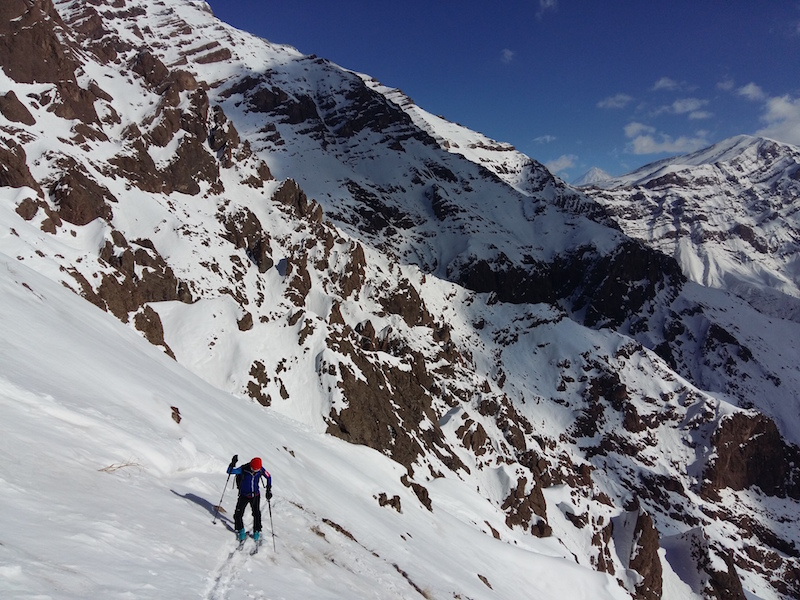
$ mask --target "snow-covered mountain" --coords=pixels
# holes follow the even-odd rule
[[[676,258],[688,278],[708,286],[730,290],[763,312],[781,318],[800,320],[800,220],[797,209],[800,198],[800,148],[767,139],[739,136],[686,156],[660,161],[644,167],[626,176],[599,183],[600,190],[590,193],[616,217],[626,233]]]
[[[611,175],[597,167],[594,167],[572,182],[572,184],[577,187],[584,187],[601,184],[603,182],[612,179]]]
[[[397,90],[326,61],[246,34],[219,22],[200,0],[9,0],[0,9],[0,208],[1,310],[2,496],[6,517],[0,530],[0,589],[4,596],[270,598],[791,598],[800,593],[798,412],[800,324],[685,276],[678,261],[628,234],[602,203],[568,186],[513,148],[429,114]],[[232,535],[209,522],[223,489],[225,467],[233,454],[261,456],[273,475],[276,548],[252,557],[231,553]]]

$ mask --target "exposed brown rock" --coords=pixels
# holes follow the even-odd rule
[[[206,150],[200,140],[192,135],[184,137],[176,153],[176,158],[165,171],[165,193],[176,191],[191,195],[197,195],[201,190],[197,180],[205,181],[212,184],[212,191],[221,192],[222,188],[219,179],[219,167],[216,161]]]
[[[494,292],[500,301],[514,303],[553,303],[559,299],[571,299],[573,310],[584,310],[586,324],[590,326],[622,324],[630,315],[639,314],[647,301],[654,298],[659,290],[667,287],[677,292],[686,280],[675,260],[632,240],[624,241],[612,254],[602,256],[585,247],[568,255],[558,257],[551,263],[537,262],[531,259],[524,268],[514,263],[502,252],[491,262],[485,259],[473,260],[465,265],[458,276],[458,282],[475,292]]]
[[[402,513],[400,497],[398,495],[394,495],[391,499],[385,492],[381,492],[378,498],[378,502],[381,507],[385,506],[389,506],[395,509],[398,513]]]
[[[401,479],[401,482],[408,487],[410,487],[418,498],[422,505],[426,507],[429,511],[433,512],[432,503],[427,488],[420,484],[409,480],[407,476],[403,475]]]
[[[255,214],[248,207],[237,207],[234,212],[226,214],[221,218],[227,233],[224,237],[232,242],[237,248],[245,249],[248,257],[258,268],[260,273],[264,273],[275,264],[271,256],[271,247],[269,235],[263,229],[261,223]]]
[[[431,397],[425,386],[429,381],[422,356],[412,354],[406,357],[411,364],[411,369],[389,368],[384,364],[373,362],[365,352],[356,348],[349,339],[341,338],[329,342],[352,360],[359,373],[358,377],[347,363],[337,366],[341,376],[340,386],[348,405],[340,410],[331,409],[327,432],[350,442],[365,445],[389,455],[396,461],[410,469],[412,464],[423,452],[422,444],[453,470],[464,468],[463,463],[448,449],[436,415],[431,406]],[[426,426],[420,427],[424,418]]]
[[[252,379],[248,383],[246,389],[249,396],[257,401],[264,406],[271,406],[271,399],[269,395],[265,394],[263,390],[267,387],[269,380],[265,365],[262,361],[257,360],[252,363],[249,374]]]
[[[526,492],[528,481],[527,477],[519,477],[516,487],[511,490],[501,507],[506,513],[506,523],[509,528],[519,526],[525,529],[530,529],[531,533],[539,537],[549,537],[552,533],[552,529],[547,525],[546,512],[546,503],[540,486],[533,485],[530,492]]]
[[[84,295],[95,303],[111,312],[122,321],[127,322],[129,314],[147,303],[174,300],[185,302],[192,302],[192,297],[187,285],[176,278],[171,268],[158,253],[150,240],[137,240],[134,247],[129,246],[120,233],[113,244],[107,242],[100,254],[100,258],[116,269],[114,275],[104,274],[96,291],[89,294],[84,288]],[[141,271],[141,277],[136,271],[137,265],[147,267]]]
[[[322,221],[322,207],[315,201],[309,201],[305,193],[294,180],[287,179],[276,191],[273,195],[273,201],[287,207],[297,216],[318,223]]]
[[[202,143],[206,142],[208,135],[208,116],[210,105],[207,94],[204,89],[198,88],[189,94],[189,105],[188,109],[181,112],[181,128],[185,131],[193,135],[198,141]]]
[[[240,93],[247,92],[248,102],[253,112],[272,113],[285,116],[288,123],[297,124],[307,121],[321,122],[316,106],[312,98],[308,96],[290,97],[286,92],[275,86],[267,87],[257,80],[251,78],[245,80],[238,86],[234,86],[228,93]],[[255,91],[249,91],[256,87]]]
[[[143,191],[157,193],[164,191],[166,186],[163,175],[159,172],[152,158],[146,149],[138,131],[130,133],[134,137],[133,142],[127,146],[125,151],[109,159],[109,163],[116,168],[117,174],[126,179]]]
[[[75,82],[68,80],[58,81],[57,87],[59,94],[59,101],[53,105],[53,110],[56,115],[66,120],[76,119],[85,123],[100,123],[94,105],[97,97],[92,91],[82,88]]]
[[[38,211],[40,204],[31,198],[24,198],[17,206],[15,210],[20,217],[27,221],[29,221],[34,218]]]
[[[4,95],[0,96],[0,111],[7,120],[14,122],[18,122],[27,125],[33,125],[37,122],[28,109],[17,97],[13,91],[9,91]]]
[[[150,141],[157,146],[162,147],[166,147],[180,129],[181,119],[179,110],[175,108],[167,108],[162,111],[159,119],[156,124],[150,131],[148,136]]]
[[[352,242],[348,262],[341,280],[342,295],[345,299],[354,293],[357,298],[365,280],[366,264],[365,254],[362,245],[357,242]]]
[[[609,545],[613,534],[613,521],[610,521],[606,524],[598,523],[601,527],[594,532],[592,538],[592,545],[598,548],[598,553],[597,558],[592,561],[596,567],[598,571],[605,572],[614,575],[616,570],[614,566],[613,559]]]
[[[148,50],[143,50],[136,55],[131,66],[133,72],[139,74],[151,87],[155,87],[164,82],[169,74],[169,69],[164,65],[162,61],[155,56]]]
[[[738,491],[757,485],[766,495],[800,499],[800,448],[785,443],[773,421],[762,414],[737,413],[722,420],[712,439],[717,455],[708,467],[704,475],[703,493],[709,497],[715,497],[717,490],[727,487]]]
[[[434,214],[439,221],[443,221],[451,217],[453,217],[463,212],[463,209],[456,203],[450,200],[447,195],[440,186],[434,185],[429,193],[431,203]]]
[[[709,576],[709,597],[719,600],[747,600],[741,581],[736,571],[735,565],[730,554],[725,551],[721,557],[725,563],[727,570],[724,572],[708,569],[707,572]]]
[[[639,573],[642,579],[636,586],[636,592],[634,596],[637,600],[662,600],[662,568],[660,558],[658,554],[659,546],[659,535],[649,514],[640,510],[634,530],[634,540],[636,540],[636,546],[630,559],[629,567]]]
[[[17,188],[22,187],[29,187],[37,191],[40,196],[43,196],[41,188],[32,175],[27,164],[27,157],[23,147],[13,140],[8,138],[0,138],[0,186],[5,186]]]
[[[80,226],[85,225],[98,218],[110,221],[112,214],[109,202],[117,203],[116,199],[110,191],[97,183],[82,170],[73,164],[51,187],[50,192],[51,196],[58,206],[59,216],[66,222]]]
[[[417,291],[407,279],[403,279],[398,282],[397,288],[387,297],[380,297],[381,304],[386,311],[391,314],[396,314],[402,317],[406,324],[410,327],[419,326],[429,326],[433,324],[433,318],[427,310]]]
[[[478,423],[476,424],[472,419],[468,419],[457,429],[456,434],[461,440],[464,447],[468,449],[476,456],[481,456],[487,452],[487,442],[489,438],[482,424]]]
[[[163,347],[166,354],[175,360],[175,355],[164,339],[163,325],[157,312],[151,306],[147,305],[139,312],[134,317],[134,325],[136,329],[142,332],[144,336],[151,344]],[[176,421],[180,423],[180,416]]]
[[[63,28],[63,22],[54,7],[52,0],[3,0],[0,4],[0,63],[9,77],[20,83],[56,83],[60,81],[68,81],[75,82],[75,71],[77,64],[70,52],[61,41],[55,31],[56,27]]]
[[[306,298],[311,289],[311,279],[308,264],[308,257],[306,252],[296,257],[292,257],[287,263],[287,274],[288,280],[286,297],[299,307],[304,306]]]
[[[208,135],[208,143],[211,150],[216,153],[218,159],[223,167],[228,168],[234,165],[233,155],[233,151],[240,146],[240,140],[239,135],[234,125],[225,115],[221,107],[215,106],[212,110],[212,115],[213,125]],[[265,174],[266,178],[262,176],[262,179],[271,179],[271,174],[268,169]]]
[[[195,62],[202,64],[206,64],[215,62],[219,62],[227,60],[231,58],[232,54],[229,48],[221,48],[219,49],[199,57],[195,59]]]
[[[375,192],[352,180],[346,182],[348,190],[358,204],[356,209],[361,221],[359,225],[362,230],[369,233],[375,233],[384,231],[390,234],[393,229],[409,229],[415,225],[414,221],[409,217],[407,213],[396,206],[388,204]]]
[[[732,558],[727,551],[717,546],[713,546],[704,531],[699,527],[686,532],[680,536],[682,544],[686,546],[686,550],[695,563],[699,577],[697,582],[703,588],[699,591],[703,597],[715,600],[745,600],[746,598]],[[717,571],[713,565],[721,563],[725,563],[725,572]]]

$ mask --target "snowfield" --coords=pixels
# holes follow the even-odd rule
[[[0,437],[0,502],[5,508],[0,519],[0,595],[5,598],[227,598],[490,598],[627,599],[611,578],[577,565],[554,537],[535,542],[500,541],[485,533],[489,526],[503,527],[500,514],[469,486],[446,480],[431,486],[432,513],[399,480],[404,469],[377,452],[326,436],[253,402],[225,394],[197,378],[124,325],[67,290],[4,255],[0,263],[0,328],[5,342],[0,347],[0,407],[3,433]],[[235,452],[245,461],[260,455],[273,478],[272,521],[263,502],[264,542],[258,555],[236,551],[231,519],[236,491],[226,484],[225,467]],[[402,512],[378,504],[378,496],[399,497]],[[224,489],[223,510],[214,525],[211,520]],[[173,405],[180,411],[180,424],[172,418]]]

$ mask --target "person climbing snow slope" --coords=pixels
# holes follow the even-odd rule
[[[261,458],[255,457],[248,463],[239,467],[235,467],[239,456],[235,454],[226,472],[236,475],[239,494],[234,516],[234,525],[238,540],[242,541],[247,537],[243,522],[243,517],[246,507],[250,505],[253,518],[253,536],[256,541],[260,541],[262,525],[260,504],[261,500],[259,484],[261,478],[265,477],[265,495],[268,500],[272,498],[271,486],[271,475],[263,468]]]

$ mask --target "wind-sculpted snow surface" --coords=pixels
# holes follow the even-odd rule
[[[3,528],[1,591],[14,595],[242,598],[246,597],[393,598],[791,598],[800,593],[798,571],[798,344],[800,326],[727,293],[688,280],[678,261],[625,234],[601,204],[555,178],[533,159],[419,109],[400,92],[326,61],[237,31],[216,20],[204,2],[188,0],[38,1],[2,5],[0,127],[0,238],[3,348],[1,364],[3,505],[16,519]],[[275,479],[274,512],[277,553],[232,554],[229,513],[211,525],[229,457],[260,455]],[[37,496],[41,465],[57,465],[52,498]],[[37,58],[20,68],[22,51]]]

